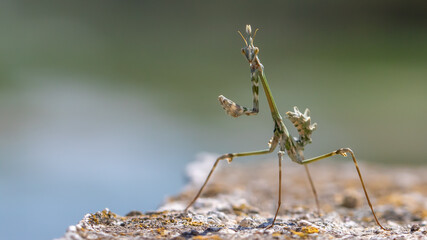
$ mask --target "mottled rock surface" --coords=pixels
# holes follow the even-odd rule
[[[296,238],[317,239],[427,239],[427,167],[374,166],[360,163],[361,170],[375,209],[380,221],[389,231],[382,230],[376,225],[365,198],[355,169],[350,160],[333,161],[327,160],[311,164],[311,173],[318,192],[321,208],[321,216],[318,216],[312,193],[303,167],[287,161],[283,162],[283,202],[275,227],[268,229],[264,229],[272,220],[277,204],[277,185],[278,179],[277,160],[266,160],[248,164],[238,160],[229,165],[224,162],[214,175],[203,195],[186,214],[182,211],[197,191],[215,159],[206,154],[203,161],[196,162],[188,167],[189,183],[180,195],[171,197],[155,212],[143,212],[133,211],[126,216],[119,216],[107,209],[93,214],[88,214],[76,225],[69,228],[61,240],[96,239],[151,239],[155,238],[176,239],[292,239]]]

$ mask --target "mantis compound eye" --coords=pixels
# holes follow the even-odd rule
[[[246,56],[245,49],[243,48],[242,47],[241,52],[242,54]]]
[[[254,50],[255,55],[257,55],[259,52],[259,48],[257,47],[255,47]]]

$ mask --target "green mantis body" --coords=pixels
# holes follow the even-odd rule
[[[341,148],[335,151],[309,159],[305,159],[303,153],[304,147],[311,142],[311,133],[316,129],[316,124],[311,124],[311,119],[307,108],[304,113],[300,112],[297,107],[294,107],[294,112],[287,112],[286,116],[298,130],[299,137],[295,138],[290,135],[277,108],[274,100],[264,72],[264,68],[258,57],[259,49],[253,45],[253,39],[256,34],[256,30],[253,35],[250,25],[246,25],[246,38],[239,32],[243,39],[246,46],[242,49],[242,53],[248,61],[250,66],[253,97],[253,108],[249,109],[239,105],[223,96],[219,96],[219,100],[226,113],[234,117],[245,115],[256,115],[259,110],[258,98],[259,88],[259,82],[261,82],[263,88],[268,102],[274,124],[274,134],[272,138],[268,143],[269,147],[264,150],[248,152],[224,154],[217,159],[212,168],[204,183],[195,197],[185,209],[186,212],[198,198],[203,190],[220,160],[226,160],[230,162],[236,157],[266,154],[272,152],[279,146],[278,156],[279,160],[279,189],[278,206],[273,220],[271,224],[268,228],[273,226],[277,217],[281,203],[281,164],[285,151],[293,162],[304,165],[308,177],[313,191],[318,209],[319,211],[319,205],[316,191],[306,164],[336,155],[346,156],[350,154],[353,160],[363,188],[366,198],[376,222],[382,229],[386,229],[379,223],[374,211],[367,192],[354,154],[352,150],[348,148]]]

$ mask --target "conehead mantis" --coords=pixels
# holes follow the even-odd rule
[[[294,106],[294,112],[290,111],[286,113],[286,117],[290,120],[299,133],[298,138],[292,137],[289,133],[277,108],[264,72],[264,68],[258,56],[259,48],[254,46],[253,41],[258,29],[257,28],[253,34],[250,25],[246,25],[246,36],[245,38],[239,30],[238,32],[245,42],[245,46],[241,49],[242,53],[248,61],[250,66],[251,77],[253,98],[253,105],[252,109],[239,105],[232,101],[222,95],[218,98],[220,103],[228,115],[235,117],[243,115],[256,115],[259,110],[258,98],[259,88],[259,82],[261,82],[263,88],[267,99],[274,125],[274,134],[268,144],[268,148],[263,150],[247,152],[225,154],[217,158],[204,183],[194,198],[185,209],[186,212],[199,197],[205,187],[216,167],[221,160],[226,160],[230,163],[235,157],[239,157],[266,154],[273,152],[279,146],[278,156],[279,164],[279,187],[278,206],[271,224],[267,228],[272,227],[276,220],[281,204],[281,181],[282,175],[281,164],[285,151],[291,160],[304,166],[315,198],[318,211],[319,211],[319,204],[317,195],[307,164],[336,155],[346,156],[350,155],[354,163],[367,201],[376,222],[381,229],[386,230],[379,222],[373,208],[369,197],[353,151],[349,148],[342,148],[323,155],[307,159],[304,158],[303,150],[306,145],[311,142],[311,134],[316,128],[316,123],[312,124],[308,108],[303,114]]]

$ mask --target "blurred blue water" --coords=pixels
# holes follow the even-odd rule
[[[183,163],[191,159],[197,146],[192,142],[188,124],[184,122],[172,121],[154,109],[150,108],[149,101],[142,101],[139,96],[100,89],[88,84],[75,84],[54,79],[39,81],[33,79],[36,84],[26,89],[21,89],[19,95],[2,96],[2,119],[11,121],[2,121],[2,134],[0,134],[0,213],[0,232],[9,239],[49,239],[62,236],[68,225],[75,224],[87,213],[97,211],[107,207],[119,214],[123,215],[134,209],[143,210],[154,210],[167,194],[178,192],[183,184]]]

